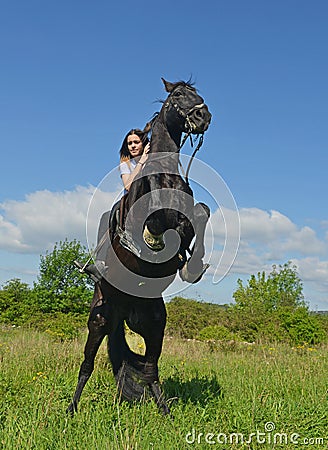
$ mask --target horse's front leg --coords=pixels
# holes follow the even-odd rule
[[[206,225],[210,216],[210,211],[208,206],[203,203],[197,203],[194,207],[194,221],[193,221],[195,233],[195,241],[193,249],[191,258],[187,261],[183,267],[179,272],[181,279],[190,283],[195,283],[199,281],[209,266],[208,264],[204,264],[203,260],[205,253],[205,249],[204,242]]]
[[[90,313],[88,324],[89,333],[88,336],[84,351],[84,360],[81,365],[78,377],[78,382],[72,401],[66,411],[72,415],[77,411],[77,406],[84,388],[94,369],[94,361],[100,345],[104,337],[108,332],[108,324],[105,318],[107,315],[106,313],[107,305],[102,303],[102,299],[99,299],[98,302],[93,301],[93,307]],[[97,286],[96,288],[95,295],[97,295]]]

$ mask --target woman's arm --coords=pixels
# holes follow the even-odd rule
[[[148,143],[145,147],[143,153],[138,162],[133,170],[130,174],[122,174],[121,176],[124,187],[128,192],[133,181],[140,171],[147,160],[148,159],[148,155],[150,148],[150,144]]]
[[[131,185],[133,181],[137,175],[140,171],[143,165],[138,162],[134,169],[133,170],[130,174],[122,174],[121,176],[124,187],[126,191],[129,191]]]

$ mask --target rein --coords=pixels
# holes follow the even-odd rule
[[[199,135],[197,135],[196,139],[193,141],[191,136],[192,132],[195,128],[195,124],[191,121],[190,116],[191,113],[198,109],[201,109],[204,105],[204,103],[199,104],[194,106],[188,111],[186,113],[179,107],[177,103],[173,103],[170,99],[164,104],[167,109],[171,103],[174,108],[185,120],[185,128],[187,128],[187,131],[182,140],[181,144],[176,152],[179,153],[189,136],[190,137],[190,141],[192,148],[194,143],[198,139]],[[179,158],[179,165],[185,178],[185,182],[189,185],[189,173],[191,166],[193,160],[196,154],[199,150],[203,143],[204,139],[204,134],[201,134],[197,146],[193,152],[190,160],[188,164],[186,173]]]
[[[187,184],[189,184],[189,180],[188,177],[192,162],[198,150],[199,150],[203,143],[204,139],[204,135],[202,134],[201,133],[197,146],[192,154],[191,158],[188,164],[187,169],[185,176],[185,180]]]
[[[201,133],[197,146],[194,150],[188,164],[186,172],[185,172],[182,164],[179,158],[179,165],[185,179],[185,181],[189,186],[189,172],[194,158],[198,150],[199,150],[203,143],[204,139],[204,135],[202,134]],[[178,154],[185,143],[189,136],[190,137],[190,141],[192,148],[194,144],[194,143],[198,138],[199,134],[193,142],[191,135],[191,131],[187,132],[189,133],[186,133],[177,151]]]

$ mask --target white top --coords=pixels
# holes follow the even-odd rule
[[[136,159],[131,159],[127,161],[125,161],[120,163],[119,167],[121,176],[125,174],[131,174],[136,166],[137,164],[135,160]]]
[[[122,175],[126,174],[130,175],[136,167],[137,163],[133,157],[132,159],[120,163],[119,167],[121,178],[122,176]],[[125,188],[124,190],[124,194],[126,194],[128,192]]]

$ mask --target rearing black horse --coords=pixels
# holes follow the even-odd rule
[[[77,387],[68,411],[74,413],[84,387],[94,368],[94,360],[100,345],[106,335],[108,336],[108,352],[117,384],[123,398],[130,400],[139,399],[148,391],[155,399],[157,404],[164,414],[170,412],[159,387],[158,362],[161,353],[166,319],[166,312],[162,293],[174,280],[178,271],[183,280],[193,283],[198,281],[204,272],[204,236],[206,224],[209,218],[209,208],[203,204],[194,204],[193,194],[188,182],[179,174],[179,153],[183,134],[203,134],[208,128],[211,118],[207,107],[192,85],[187,82],[171,83],[163,80],[166,90],[169,94],[160,111],[151,123],[151,151],[146,165],[139,176],[133,181],[121,212],[117,229],[112,231],[113,237],[107,253],[106,264],[109,268],[100,282],[96,283],[88,324],[89,333],[84,353],[85,357],[80,369]],[[143,337],[146,348],[144,355],[138,355],[129,348],[125,338],[124,325],[125,321],[129,328]],[[194,238],[193,249],[189,248]],[[186,250],[191,255],[188,260]]]

